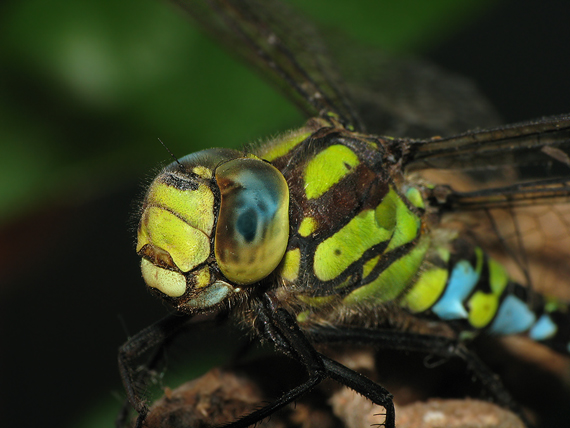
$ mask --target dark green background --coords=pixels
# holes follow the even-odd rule
[[[130,215],[141,188],[161,162],[169,162],[169,156],[156,140],[160,137],[177,156],[211,146],[239,146],[303,124],[303,119],[277,92],[202,36],[170,5],[153,0],[30,1],[7,1],[0,8],[0,250],[1,413],[10,426],[109,426],[119,405],[121,390],[116,365],[116,349],[126,338],[119,316],[132,334],[162,316],[167,310],[147,294],[139,275]],[[562,0],[485,2],[430,1],[414,0],[395,2],[322,0],[309,2],[308,14],[325,24],[342,27],[356,39],[391,50],[418,52],[453,70],[472,77],[508,122],[550,114],[570,112],[568,2]]]

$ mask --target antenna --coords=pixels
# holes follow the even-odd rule
[[[161,144],[174,160],[178,165],[182,170],[184,168],[182,164],[180,163],[178,159],[165,144],[159,137],[158,140]]]

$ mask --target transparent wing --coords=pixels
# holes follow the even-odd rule
[[[410,56],[388,54],[362,46],[357,47],[349,41],[350,46],[343,49],[347,42],[338,41],[333,43],[335,60],[339,67],[352,101],[366,126],[366,131],[380,135],[388,135],[393,137],[420,138],[455,134],[480,127],[492,127],[500,124],[497,112],[480,92],[474,83],[468,79],[448,71],[426,60]]]
[[[316,30],[283,4],[275,0],[210,0],[206,1],[184,0],[172,0],[190,14],[200,27],[226,47],[232,54],[236,54],[247,63],[253,66],[281,90],[302,110],[309,116],[336,114],[344,124],[354,126],[358,129],[362,128],[360,119],[346,96],[341,90],[342,86]]]
[[[328,45],[323,42],[322,33],[283,3],[276,0],[172,0],[190,15],[204,31],[215,38],[233,54],[252,66],[283,92],[309,117],[331,113],[336,114],[344,124],[351,125],[357,130],[392,136],[421,137],[455,133],[478,126],[492,126],[497,124],[495,111],[468,80],[446,72],[427,62],[411,58],[398,58],[380,53],[377,49],[362,47],[337,32],[326,31]]]
[[[457,136],[413,142],[408,165],[410,171],[420,171],[421,175],[440,185],[433,189],[432,204],[447,214],[444,221],[470,235],[507,266],[519,282],[532,284],[542,291],[570,299],[570,288],[567,284],[570,277],[570,173],[570,116],[562,115],[493,129],[468,132]]]
[[[559,174],[566,175],[570,174],[568,153],[570,152],[570,115],[561,115],[485,130],[472,131],[446,138],[436,138],[412,143],[406,164],[410,170],[433,168],[461,170],[465,171],[490,170],[508,166],[534,166],[536,171],[527,170],[524,172],[539,176],[550,175],[559,167],[563,167]]]
[[[495,208],[485,208],[484,204],[480,207],[471,207],[469,211],[452,211],[443,216],[443,226],[452,227],[469,236],[492,256],[506,266],[513,278],[521,284],[526,284],[545,294],[555,296],[570,302],[570,286],[567,281],[570,276],[570,203],[547,203],[546,198],[541,204]]]

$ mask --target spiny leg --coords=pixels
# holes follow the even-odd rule
[[[243,428],[253,425],[309,392],[323,380],[329,377],[353,389],[386,409],[386,418],[384,425],[388,428],[393,428],[395,416],[391,396],[385,389],[358,373],[340,364],[317,352],[300,329],[293,317],[286,310],[265,304],[260,312],[257,321],[261,334],[272,342],[280,352],[302,363],[310,376],[305,382],[285,393],[274,402],[223,427],[226,428]],[[130,403],[139,414],[136,424],[137,428],[141,428],[148,412],[145,401],[137,390],[140,383],[144,381],[144,373],[137,373],[134,362],[153,347],[159,347],[179,332],[187,324],[191,317],[187,316],[171,315],[134,336],[120,348],[119,357],[120,370]],[[153,355],[152,360],[158,359],[158,355]]]
[[[395,426],[395,411],[392,396],[385,388],[361,374],[348,368],[341,364],[321,354],[327,373],[331,378],[361,394],[376,404],[380,405],[386,409],[384,426],[387,428]]]
[[[306,383],[286,394],[292,402],[292,392],[299,390],[295,396],[299,397],[310,390],[325,378],[329,377],[361,394],[386,409],[386,418],[384,424],[387,428],[393,428],[395,424],[395,413],[391,394],[384,388],[364,376],[317,352],[301,330],[291,314],[284,309],[276,307],[275,303],[267,296],[264,303],[264,310],[259,313],[258,324],[262,335],[271,339],[279,351],[300,361],[308,371],[310,378]],[[307,387],[310,383],[313,386]]]
[[[148,408],[144,399],[139,391],[140,386],[144,384],[148,375],[148,370],[154,368],[150,366],[157,364],[160,353],[160,349],[152,356],[143,373],[138,373],[136,363],[139,358],[151,349],[155,347],[160,347],[168,340],[178,333],[181,329],[192,317],[188,315],[173,314],[166,317],[141,331],[131,338],[119,348],[118,361],[119,369],[128,400],[132,407],[136,410],[139,415],[137,421],[136,426],[141,427],[148,412]],[[117,426],[122,426],[127,412],[123,409],[117,419]]]
[[[460,358],[481,382],[486,390],[490,393],[497,404],[509,409],[519,417],[528,427],[532,426],[518,404],[504,386],[497,375],[493,372],[481,361],[477,355],[468,349],[459,341],[441,336],[421,334],[391,330],[375,330],[359,328],[341,327],[329,328],[323,327],[311,330],[308,335],[313,343],[324,343],[331,344],[338,343],[345,344],[349,343],[376,347],[374,348],[415,352],[447,358],[455,357]]]

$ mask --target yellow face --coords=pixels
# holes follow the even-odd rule
[[[209,149],[188,156],[168,166],[151,184],[145,199],[138,231],[137,253],[143,257],[141,265],[143,277],[148,286],[159,291],[183,311],[197,311],[214,307],[239,292],[245,287],[254,285],[269,275],[282,260],[287,245],[289,230],[289,193],[286,181],[278,170],[268,163],[251,155],[245,157],[239,152],[227,149]]]

